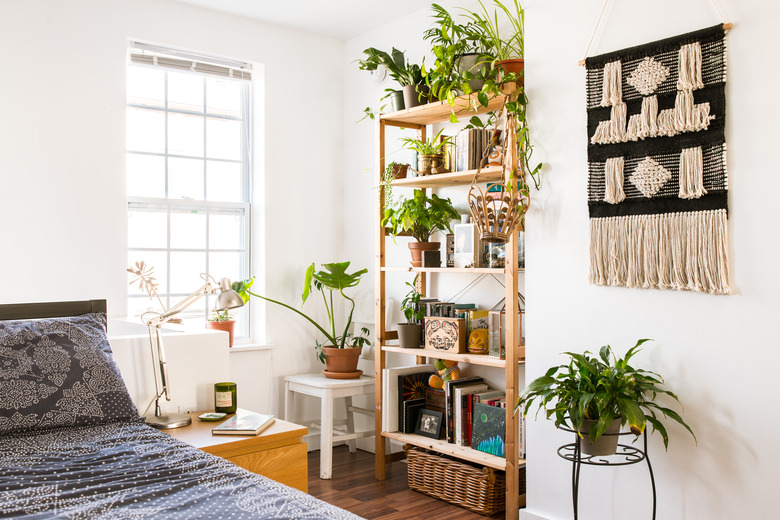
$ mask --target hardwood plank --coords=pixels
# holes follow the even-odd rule
[[[347,446],[338,446],[333,449],[333,478],[329,480],[319,479],[319,451],[309,452],[309,494],[370,520],[431,520],[432,518],[454,520],[476,520],[490,518],[504,518],[503,512],[487,517],[409,489],[407,482],[407,466],[404,461],[386,465],[385,480],[375,480],[374,475],[374,455],[360,450],[355,453],[350,453]]]

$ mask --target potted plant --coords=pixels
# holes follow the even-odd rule
[[[382,226],[389,226],[389,232],[394,238],[402,232],[408,232],[417,240],[408,244],[412,258],[412,265],[418,267],[422,266],[422,250],[440,250],[440,242],[433,242],[429,241],[432,234],[437,231],[446,231],[451,233],[450,220],[459,219],[459,215],[452,205],[449,198],[441,198],[434,194],[427,198],[423,190],[415,189],[413,197],[409,199],[405,199],[396,207],[386,207],[382,222]]]
[[[422,320],[424,316],[424,309],[420,306],[421,295],[417,290],[417,284],[418,276],[417,274],[412,282],[406,282],[406,285],[410,287],[410,291],[403,299],[401,305],[401,311],[408,322],[398,324],[398,334],[400,347],[405,348],[420,348],[422,341]]]
[[[628,363],[647,339],[641,339],[621,358],[615,356],[609,345],[600,348],[599,357],[590,356],[589,350],[582,354],[564,352],[570,359],[568,364],[550,368],[545,375],[534,380],[520,393],[516,409],[524,404],[524,415],[538,398],[538,410],[544,408],[548,418],[555,417],[556,423],[573,429],[579,436],[582,452],[591,455],[607,455],[615,453],[618,432],[621,426],[628,426],[631,432],[637,436],[643,433],[647,422],[662,435],[664,446],[668,448],[668,434],[659,416],[671,418],[686,428],[696,438],[691,429],[678,413],[655,402],[657,395],[667,395],[679,403],[678,397],[670,391],[660,388],[664,381],[659,374],[635,368]],[[583,433],[587,434],[589,442],[583,442]],[[601,437],[611,429],[612,434]],[[601,446],[604,441],[609,441],[606,446]]]
[[[441,129],[435,136],[425,141],[419,139],[406,137],[401,139],[406,148],[417,152],[418,156],[418,163],[417,174],[422,175],[445,173],[448,171],[444,166],[444,149],[449,141],[449,137],[440,140],[443,129]]]
[[[467,17],[471,20],[469,27],[474,29],[474,37],[484,44],[489,54],[493,56],[493,65],[500,77],[499,82],[512,81],[522,86],[524,67],[524,11],[519,0],[514,0],[514,13],[499,0],[492,0],[495,7],[503,13],[509,22],[511,29],[509,34],[501,33],[498,13],[495,9],[491,13],[481,0],[478,0],[482,12],[474,12],[464,9]]]
[[[392,192],[393,188],[393,180],[406,178],[409,166],[408,164],[402,163],[391,162],[386,167],[382,175],[382,185],[384,188],[385,206],[393,206],[393,196]]]
[[[385,68],[391,77],[403,88],[399,91],[393,91],[389,93],[395,109],[399,110],[422,104],[416,88],[423,83],[422,73],[419,65],[410,63],[406,60],[403,52],[393,48],[390,54],[370,46],[362,52],[368,57],[358,61],[360,70],[374,71],[381,67]]]
[[[207,328],[228,332],[229,336],[229,346],[232,347],[233,343],[235,323],[236,323],[234,317],[226,310],[222,311],[213,311],[206,323]]]
[[[362,372],[357,369],[358,360],[364,345],[370,344],[368,337],[369,330],[363,327],[358,335],[353,335],[350,331],[355,305],[355,301],[344,293],[344,289],[357,286],[363,274],[367,273],[367,268],[353,273],[347,273],[350,261],[322,264],[323,270],[316,270],[314,262],[306,269],[301,305],[305,304],[313,288],[321,293],[329,321],[325,326],[321,325],[305,313],[285,303],[245,290],[249,295],[257,297],[291,310],[311,323],[325,336],[327,342],[323,345],[317,344],[318,358],[326,363],[325,375],[330,378],[345,379],[358,378]],[[349,311],[342,329],[336,327],[336,318],[334,302],[334,291],[349,303]]]

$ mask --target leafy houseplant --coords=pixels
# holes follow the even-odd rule
[[[323,351],[327,367],[326,376],[338,370],[331,370],[331,355],[342,357],[345,356],[354,357],[354,367],[342,371],[348,373],[355,373],[357,361],[363,346],[369,344],[368,329],[362,328],[360,334],[354,335],[349,332],[355,305],[355,301],[344,293],[344,289],[357,286],[362,276],[367,272],[367,268],[353,273],[347,273],[350,261],[345,262],[321,264],[324,270],[316,270],[314,262],[306,270],[301,305],[305,304],[313,288],[320,292],[324,303],[328,318],[328,324],[323,326],[302,311],[284,303],[246,290],[247,294],[257,297],[289,309],[304,318],[317,328],[326,338],[326,345],[316,347],[318,351],[318,358],[322,361]],[[334,292],[344,298],[350,305],[343,329],[336,327],[336,320],[334,302]],[[336,350],[345,350],[353,352],[332,352]]]
[[[671,418],[686,428],[696,438],[691,429],[678,413],[654,402],[659,394],[666,394],[679,403],[678,397],[670,391],[660,388],[664,380],[656,373],[632,367],[628,362],[648,339],[641,339],[621,358],[616,357],[609,345],[602,347],[598,357],[590,356],[588,350],[583,354],[564,352],[571,359],[568,364],[550,368],[545,375],[533,380],[520,395],[515,410],[524,404],[525,415],[534,401],[539,398],[538,410],[544,408],[548,419],[554,416],[557,424],[569,427],[577,432],[581,439],[586,431],[591,444],[599,439],[615,420],[622,426],[628,425],[634,436],[642,434],[648,422],[663,436],[664,446],[668,448],[668,434],[659,416]],[[584,444],[581,449],[587,453],[588,445]],[[616,444],[618,437],[612,436]]]
[[[416,64],[410,64],[406,59],[403,51],[393,48],[390,54],[386,52],[371,47],[362,51],[367,57],[361,60],[357,60],[360,70],[374,71],[381,67],[385,68],[390,76],[403,88],[403,102],[400,107],[396,102],[396,110],[415,106],[420,104],[420,99],[416,90],[419,85],[423,84],[423,78],[420,66]],[[392,95],[392,88],[387,95]]]
[[[417,172],[421,175],[440,173],[446,173],[447,170],[443,167],[444,161],[444,150],[449,141],[449,137],[440,140],[443,129],[441,129],[435,136],[424,141],[420,139],[406,137],[401,139],[407,149],[417,152],[418,156],[418,168]]]
[[[382,222],[382,226],[389,226],[389,232],[394,238],[402,232],[407,232],[415,238],[416,242],[410,242],[409,247],[412,254],[412,266],[422,266],[421,253],[422,249],[434,250],[439,249],[441,243],[428,241],[432,234],[438,230],[451,232],[450,220],[460,218],[449,198],[441,198],[433,193],[430,198],[426,196],[423,190],[416,189],[412,198],[402,200],[397,207],[386,207]]]
[[[384,187],[385,205],[388,206],[393,206],[393,197],[392,193],[393,187],[392,183],[396,179],[402,179],[406,177],[409,166],[408,164],[402,163],[390,162],[386,167],[382,175],[382,186]]]
[[[398,327],[399,343],[402,348],[419,348],[422,340],[422,320],[424,316],[424,310],[420,304],[421,296],[417,289],[417,285],[418,275],[416,275],[412,282],[406,282],[406,285],[410,287],[410,290],[401,302],[401,310],[407,321],[406,323],[399,323]]]

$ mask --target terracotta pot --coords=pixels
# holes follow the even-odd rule
[[[417,171],[419,175],[425,175],[439,173],[444,173],[444,158],[443,154],[438,154],[422,155],[418,155],[418,169]]]
[[[439,242],[419,242],[415,241],[408,244],[412,258],[411,263],[414,267],[422,267],[422,251],[427,250],[434,251],[440,249],[441,243]]]
[[[409,166],[408,164],[393,164],[393,175],[395,179],[402,179],[406,178]]]
[[[323,372],[327,378],[342,379],[354,379],[359,377],[363,372],[357,369],[358,361],[362,351],[362,347],[354,348],[346,348],[342,349],[329,346],[324,346],[323,351],[326,362],[326,368]]]
[[[422,341],[422,324],[399,323],[398,328],[399,346],[402,348],[420,348]]]
[[[503,75],[514,72],[518,80],[519,86],[521,89],[524,85],[524,59],[511,59],[497,62],[495,65],[498,72],[498,80],[502,83],[501,90],[506,94],[511,93],[518,89],[518,84],[513,81],[503,82]]]
[[[206,324],[207,328],[224,331],[229,333],[229,346],[232,347],[234,334],[235,320],[228,320],[224,321],[207,321]]]
[[[620,428],[620,417],[609,426],[604,434],[598,438],[595,442],[591,442],[589,438],[589,432],[592,424],[596,422],[588,419],[584,419],[581,431],[583,438],[578,439],[581,451],[583,455],[598,456],[608,456],[616,453],[619,436],[618,435]]]

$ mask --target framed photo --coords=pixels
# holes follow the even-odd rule
[[[436,439],[439,439],[441,433],[443,413],[426,409],[421,409],[419,413],[414,433],[424,436]]]

